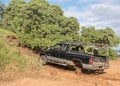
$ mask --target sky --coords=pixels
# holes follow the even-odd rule
[[[62,9],[64,12],[64,16],[69,17],[73,17],[77,18],[80,25],[81,26],[94,26],[98,29],[103,29],[107,27],[109,27],[113,29],[115,31],[116,35],[120,36],[120,0],[47,0],[48,2],[52,4],[59,5]],[[1,0],[0,1],[2,1],[6,4],[9,4],[7,3],[11,0]]]
[[[59,5],[64,11],[64,15],[68,17],[72,16],[77,18],[80,24],[80,26],[94,26],[99,29],[103,28],[110,27],[115,31],[116,35],[120,36],[120,0],[48,0],[49,3]]]

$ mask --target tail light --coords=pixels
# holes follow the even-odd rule
[[[92,64],[93,63],[93,59],[94,58],[90,57],[89,62],[89,64]]]

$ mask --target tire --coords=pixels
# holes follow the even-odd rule
[[[45,55],[41,55],[43,56],[40,56],[39,61],[42,65],[46,65],[47,63],[47,57]]]
[[[82,73],[89,74],[91,73],[91,71],[87,69],[81,69]]]
[[[75,74],[81,74],[82,65],[80,61],[78,60],[73,60],[73,62],[75,65],[74,66],[75,70]]]

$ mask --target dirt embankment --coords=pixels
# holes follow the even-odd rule
[[[28,73],[23,77],[16,79],[17,80],[7,82],[7,81],[1,83],[0,86],[120,86],[120,59],[118,59],[114,61],[110,61],[110,69],[105,70],[106,73],[97,75],[91,74],[86,74],[82,73],[78,75],[75,74],[75,71],[72,70],[66,67],[52,64],[50,64],[44,67],[39,71],[35,72],[33,71]]]

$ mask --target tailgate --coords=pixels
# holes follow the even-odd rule
[[[108,65],[109,63],[108,57],[102,56],[93,56],[93,64],[97,66],[97,65],[99,66],[106,65],[104,64]]]

